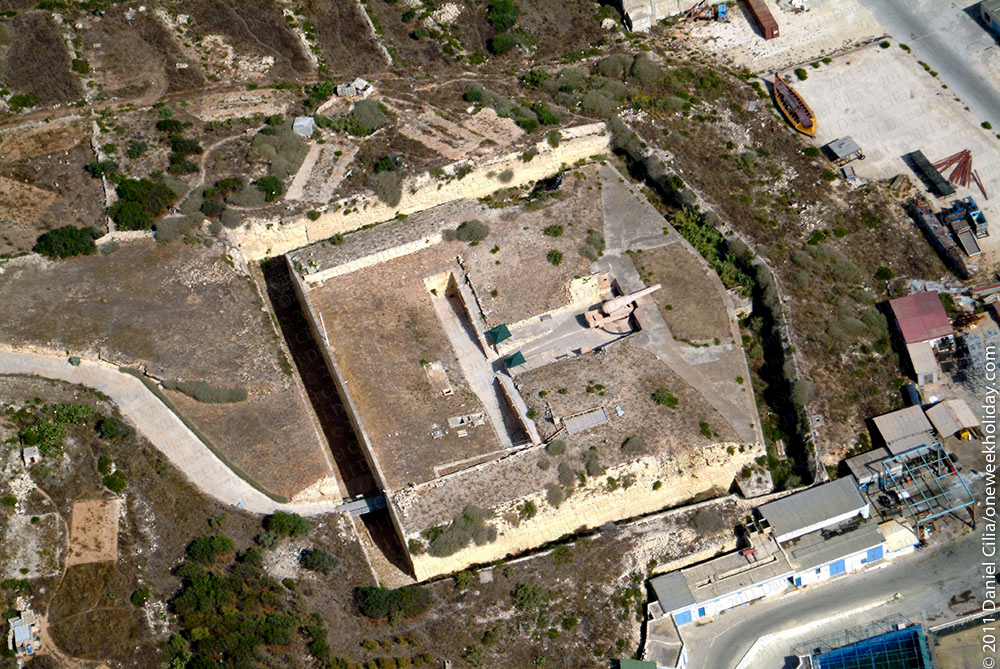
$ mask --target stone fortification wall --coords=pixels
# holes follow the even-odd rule
[[[410,214],[464,198],[476,199],[505,188],[524,185],[550,176],[566,166],[607,151],[610,136],[604,123],[596,123],[561,130],[562,139],[556,148],[543,141],[534,146],[537,155],[525,163],[521,153],[508,153],[473,165],[473,170],[463,178],[441,181],[428,174],[421,174],[402,183],[402,201],[392,208],[371,194],[339,202],[336,211],[326,211],[314,222],[303,216],[287,222],[264,219],[250,219],[246,227],[229,234],[231,239],[249,261],[281,254],[333,236],[392,219],[398,214]]]
[[[496,541],[480,546],[472,545],[448,557],[434,557],[425,553],[410,556],[417,579],[422,580],[461,570],[471,565],[489,563],[510,554],[516,554],[557,539],[565,534],[653,512],[664,507],[678,504],[712,488],[728,489],[736,472],[754,459],[750,452],[729,454],[739,445],[722,443],[674,458],[667,454],[658,454],[610,468],[600,476],[590,477],[556,508],[548,504],[545,490],[528,492],[507,499],[494,506],[484,499],[478,505],[492,508],[498,535]],[[499,463],[490,462],[391,494],[406,531],[406,539],[422,539],[419,531],[428,527],[419,518],[437,517],[430,525],[443,524],[444,513],[425,513],[431,510],[418,508],[432,504],[436,497],[474,485],[465,480],[475,470],[498,477],[500,472],[490,472]],[[538,511],[533,518],[518,521],[518,510],[527,501],[531,501]],[[612,492],[607,485],[608,476],[617,479],[620,486]],[[456,501],[450,515],[458,515],[463,505]],[[635,481],[627,488],[620,484],[627,475]],[[518,481],[506,481],[507,489],[516,490]],[[660,481],[657,491],[652,489],[655,481]]]

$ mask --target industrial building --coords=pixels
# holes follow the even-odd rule
[[[649,582],[654,600],[650,604],[649,630],[657,630],[656,636],[650,633],[643,659],[655,660],[660,667],[681,667],[685,654],[678,632],[673,647],[660,641],[670,639],[669,631],[701,619],[710,618],[795,588],[803,587],[844,574],[859,571],[874,563],[912,552],[918,542],[916,534],[899,521],[879,522],[871,516],[871,504],[860,491],[854,477],[847,476],[760,506],[755,512],[756,519],[748,529],[747,547],[711,560],[652,578]]]
[[[935,442],[932,425],[921,406],[912,406],[875,417],[873,422],[879,436],[888,450],[890,455],[895,455],[916,447]]]
[[[980,20],[991,29],[996,35],[1000,36],[1000,0],[983,0],[980,3]]]
[[[894,299],[889,303],[899,331],[905,343],[918,386],[939,382],[940,367],[935,354],[940,350],[951,350],[954,342],[954,331],[937,292],[932,291],[914,294]]]
[[[654,24],[665,17],[682,13],[687,11],[698,4],[698,0],[621,0],[620,8],[627,27],[634,32],[645,32],[650,30]]]

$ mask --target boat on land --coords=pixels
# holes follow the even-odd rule
[[[792,125],[800,132],[811,137],[815,137],[817,126],[815,115],[802,97],[777,74],[775,74],[774,85],[774,94],[776,103],[779,109]]]

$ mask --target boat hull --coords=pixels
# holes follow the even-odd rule
[[[774,96],[776,104],[782,114],[796,130],[810,137],[815,137],[817,129],[817,124],[815,115],[805,101],[779,76],[775,74],[774,87]]]

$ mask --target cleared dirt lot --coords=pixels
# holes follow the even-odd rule
[[[730,23],[699,21],[692,24],[681,23],[681,30],[689,35],[688,44],[723,57],[730,65],[743,66],[763,76],[772,76],[775,69],[818,59],[824,56],[883,35],[885,31],[859,0],[809,0],[806,4],[809,10],[801,12],[791,10],[788,2],[777,3],[773,0],[764,0],[779,26],[780,37],[772,40],[764,40],[756,23],[743,2],[730,8]]]
[[[972,152],[974,168],[978,171],[989,195],[1000,195],[1000,144],[991,133],[979,127],[980,120],[970,114],[943,84],[924,70],[915,56],[906,53],[894,42],[887,50],[874,45],[836,58],[833,63],[809,72],[809,79],[796,83],[796,88],[811,105],[818,118],[817,143],[821,145],[845,135],[851,135],[863,149],[867,159],[851,163],[858,175],[870,179],[886,179],[898,174],[908,175],[913,183],[923,188],[921,181],[904,162],[902,155],[920,149],[932,163],[967,148]],[[973,196],[989,220],[1000,221],[1000,197],[985,201],[974,183],[967,188],[957,187],[955,197]],[[985,241],[986,263],[996,263],[998,250],[990,237]],[[952,197],[938,201],[947,208]]]
[[[85,564],[95,562],[118,561],[118,525],[120,510],[120,502],[116,499],[107,500],[95,499],[74,502],[71,517],[69,550],[65,561],[67,565]]]
[[[7,263],[1,284],[2,338],[9,343],[61,348],[126,365],[143,366],[156,378],[207,382],[219,387],[245,386],[250,399],[232,404],[204,404],[179,398],[177,403],[231,460],[272,492],[290,496],[330,472],[324,445],[319,439],[303,394],[297,389],[271,322],[252,280],[235,272],[222,258],[222,248],[137,241],[123,244],[109,256],[102,253],[55,263],[31,257]]]

